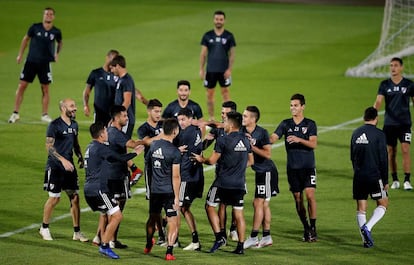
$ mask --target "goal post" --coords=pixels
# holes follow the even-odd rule
[[[345,75],[352,77],[363,77],[382,78],[389,77],[389,65],[391,58],[396,57],[402,58],[404,62],[404,77],[414,78],[414,0],[386,0],[385,5],[381,37],[377,48],[366,58],[358,65],[347,69]]]

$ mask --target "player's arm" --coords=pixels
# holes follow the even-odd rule
[[[379,110],[384,99],[384,95],[379,95],[381,94],[377,95],[376,99],[373,106],[375,109]]]
[[[229,58],[229,64],[228,68],[225,72],[224,74],[224,78],[228,79],[231,75],[234,62],[235,56],[235,47],[233,47],[235,46],[231,47],[228,54]]]
[[[258,146],[251,145],[251,150],[258,155],[263,157],[267,159],[271,159],[271,146],[269,143],[268,145],[264,145],[262,148],[256,147]]]
[[[221,155],[222,154],[215,151],[214,150],[210,157],[206,158],[201,155],[203,154],[197,155],[199,154],[192,153],[192,158],[200,163],[209,165],[213,165],[216,164]]]
[[[279,140],[280,138],[276,133],[272,133],[269,137],[270,143],[272,144]]]
[[[25,35],[22,40],[19,50],[18,55],[16,59],[17,63],[20,64],[23,59],[23,55],[26,48],[31,38],[27,35]]]
[[[131,148],[133,149],[140,145],[144,145],[146,143],[142,140],[135,140],[131,139],[127,141],[126,144],[125,144],[127,148]]]
[[[173,164],[172,169],[172,181],[174,193],[175,200],[174,201],[177,208],[179,204],[179,197],[181,180],[180,173],[180,164]]]
[[[317,147],[317,136],[315,135],[309,137],[309,140],[304,139],[293,135],[289,135],[286,139],[286,140],[288,144],[297,143],[301,144],[309,148],[314,149]]]
[[[89,103],[89,99],[91,91],[91,89],[92,89],[90,84],[86,84],[85,88],[83,92],[83,100],[84,112],[85,116],[89,117],[90,113]]]
[[[55,58],[55,62],[57,62],[59,57],[59,54],[63,46],[63,41],[61,40],[57,42],[57,45],[54,57]]]
[[[61,162],[66,171],[72,171],[74,170],[74,166],[73,164],[58,153],[54,146],[55,140],[55,138],[51,137],[46,137],[46,149],[50,157],[51,157]]]
[[[74,147],[73,147],[75,155],[78,157],[78,162],[79,168],[83,168],[84,166],[84,162],[83,157],[80,146],[78,138],[78,137],[76,134],[74,141]]]
[[[248,155],[248,159],[247,166],[248,167],[252,166],[254,163],[254,158],[253,153],[249,153]]]
[[[199,74],[201,79],[203,80],[205,77],[205,67],[206,59],[208,51],[207,46],[202,45],[201,47],[200,58],[200,70]]]
[[[145,105],[149,104],[148,103],[148,101],[141,92],[141,91],[135,88],[135,96],[137,100],[138,100]]]
[[[123,93],[123,96],[124,100],[122,104],[125,108],[127,111],[130,105],[131,105],[132,99],[132,92],[128,91],[127,91]]]

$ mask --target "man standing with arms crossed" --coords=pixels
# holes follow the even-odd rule
[[[283,120],[270,137],[270,142],[273,143],[283,136],[285,137],[285,146],[287,154],[287,173],[289,185],[295,201],[297,213],[303,225],[304,229],[303,242],[313,242],[317,241],[316,225],[317,209],[317,205],[315,196],[316,182],[316,174],[314,150],[317,146],[317,128],[316,123],[312,120],[304,117],[305,101],[305,97],[300,94],[295,94],[291,97],[290,108],[292,118]],[[304,190],[309,207],[305,208],[303,194]],[[308,209],[309,219],[310,223],[308,223],[306,209]]]
[[[200,78],[204,81],[204,85],[207,89],[207,101],[209,120],[214,120],[214,94],[217,81],[221,87],[221,91],[223,102],[230,100],[229,87],[232,83],[231,78],[232,71],[235,55],[235,48],[236,44],[235,39],[232,33],[224,29],[225,17],[225,13],[222,11],[216,11],[214,14],[214,29],[207,32],[203,35],[201,42],[200,65]],[[206,61],[208,66],[205,68]]]
[[[20,75],[20,81],[16,93],[14,111],[7,122],[14,123],[20,119],[19,112],[20,107],[23,101],[24,93],[29,83],[32,83],[36,75],[38,76],[42,92],[42,112],[41,121],[46,122],[51,122],[51,119],[48,114],[49,98],[49,85],[52,81],[52,75],[50,65],[51,62],[58,61],[58,56],[63,44],[62,39],[62,33],[58,28],[54,27],[53,22],[55,18],[55,9],[48,7],[44,9],[43,19],[42,23],[36,23],[31,26],[22,41],[16,61],[19,65],[22,61],[24,52],[30,40],[29,52],[22,72]],[[55,42],[57,42],[57,46],[55,49]]]
[[[45,174],[44,190],[48,191],[49,196],[44,206],[43,218],[43,222],[39,232],[44,240],[53,240],[49,228],[50,219],[55,206],[59,203],[61,195],[61,191],[64,190],[70,199],[70,205],[73,224],[74,229],[73,240],[79,240],[86,243],[88,240],[80,231],[80,215],[79,194],[78,177],[73,158],[73,150],[78,158],[79,167],[83,169],[83,159],[78,139],[78,125],[75,119],[77,109],[74,100],[70,99],[63,99],[59,104],[61,113],[60,117],[51,122],[48,127],[46,137],[46,148],[48,152],[48,157]]]
[[[364,117],[365,124],[354,131],[351,140],[351,160],[354,171],[353,184],[353,197],[357,203],[357,213],[356,217],[358,226],[361,232],[363,239],[363,247],[368,248],[373,247],[374,243],[371,236],[372,227],[384,216],[388,203],[388,198],[387,194],[388,186],[388,166],[386,141],[384,133],[380,130],[376,128],[378,121],[378,115],[377,111],[374,107],[370,107],[365,110]],[[369,221],[366,223],[366,215],[368,194],[375,200],[377,205]]]
[[[391,59],[390,66],[391,78],[382,81],[379,87],[374,107],[379,110],[383,101],[385,100],[385,108],[384,125],[383,130],[386,136],[390,169],[393,181],[390,189],[399,189],[400,185],[397,173],[397,164],[396,160],[397,152],[397,141],[400,140],[403,161],[402,163],[405,177],[403,185],[405,190],[412,190],[412,186],[410,182],[411,162],[410,156],[411,130],[410,99],[414,100],[414,85],[412,81],[403,77],[402,75],[403,69],[403,63],[402,59],[396,57]]]

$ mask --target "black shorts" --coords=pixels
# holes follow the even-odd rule
[[[220,72],[207,72],[205,78],[204,83],[204,87],[208,88],[209,89],[215,88],[217,83],[218,82],[221,87],[228,87],[230,86],[232,82],[231,77],[230,77],[226,79],[224,77],[224,73]]]
[[[177,211],[173,208],[174,202],[175,197],[173,193],[160,193],[162,194],[155,193],[151,193],[149,203],[149,213],[152,214],[161,214],[161,210],[164,208],[167,217],[173,217],[178,215]]]
[[[85,199],[90,208],[94,211],[99,211],[106,214],[111,215],[118,211],[120,211],[120,209],[118,205],[115,200],[113,200],[109,194],[98,192],[101,194],[98,196],[89,197],[91,196],[85,196]]]
[[[383,183],[381,179],[377,180],[358,180],[354,178],[353,183],[353,198],[356,200],[366,200],[368,199],[368,195],[370,195],[372,199],[376,200],[381,199],[388,197],[388,193],[384,190],[384,186]]]
[[[181,182],[180,186],[180,190],[179,197],[180,206],[187,206],[191,205],[194,199],[198,197],[199,193],[199,182]]]
[[[122,199],[125,200],[127,197],[128,199],[129,189],[129,182],[126,177],[124,180],[116,179],[117,180],[111,179],[109,179],[108,182],[108,187],[110,191],[111,196],[116,200],[118,201]]]
[[[77,173],[76,168],[72,172],[59,168],[52,168],[50,167],[46,169],[44,179],[44,190],[45,190],[51,193],[60,194],[62,190],[68,190],[77,191],[79,190],[78,177]]]
[[[215,180],[212,185],[211,185],[207,194],[206,200],[206,204],[210,206],[215,207],[220,203],[220,199],[218,195],[218,188],[216,185]]]
[[[244,205],[244,195],[246,194],[246,190],[244,189],[239,190],[237,189],[232,189],[218,188],[218,195],[222,204],[233,206],[233,208],[243,209]]]
[[[288,182],[290,187],[290,191],[293,192],[301,192],[306,188],[316,188],[316,172],[315,168],[299,169],[292,169],[288,168],[287,170]]]
[[[396,145],[397,147],[397,140],[398,140],[402,143],[411,143],[411,126],[407,125],[403,125],[399,126],[385,126],[383,127],[383,131],[386,137],[386,139],[387,145],[395,147]]]
[[[25,61],[24,67],[20,75],[20,80],[26,81],[27,82],[32,83],[36,75],[37,75],[41,84],[50,84],[52,81],[52,74],[50,66],[50,63],[37,63]]]
[[[275,196],[279,193],[278,180],[278,174],[277,169],[273,167],[270,171],[264,172],[256,172],[255,175],[255,183],[256,187],[255,194],[255,198],[259,198],[270,199],[270,197]]]
[[[95,106],[94,107],[94,122],[102,122],[107,128],[109,123],[111,119],[111,117],[109,111],[105,111]]]

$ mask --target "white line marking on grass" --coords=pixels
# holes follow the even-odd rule
[[[343,123],[332,126],[327,127],[323,127],[318,133],[319,134],[325,133],[333,131],[342,129],[342,128],[347,126],[358,122],[358,123],[362,121],[362,118],[357,118]],[[32,229],[39,228],[41,224],[40,223],[36,223],[16,230],[4,233],[0,235],[0,238],[6,238],[14,235],[18,233],[24,232]],[[68,213],[54,218],[53,217],[50,223],[52,223],[65,218],[71,217],[71,213]],[[145,188],[137,188],[134,192],[133,194],[140,194],[145,193]],[[284,141],[272,145],[272,149],[274,149],[284,145]],[[204,172],[206,172],[215,169],[215,165],[211,166],[204,167]],[[81,212],[86,212],[91,210],[88,206],[87,208],[81,209]],[[378,115],[382,115],[385,111],[381,111]]]

